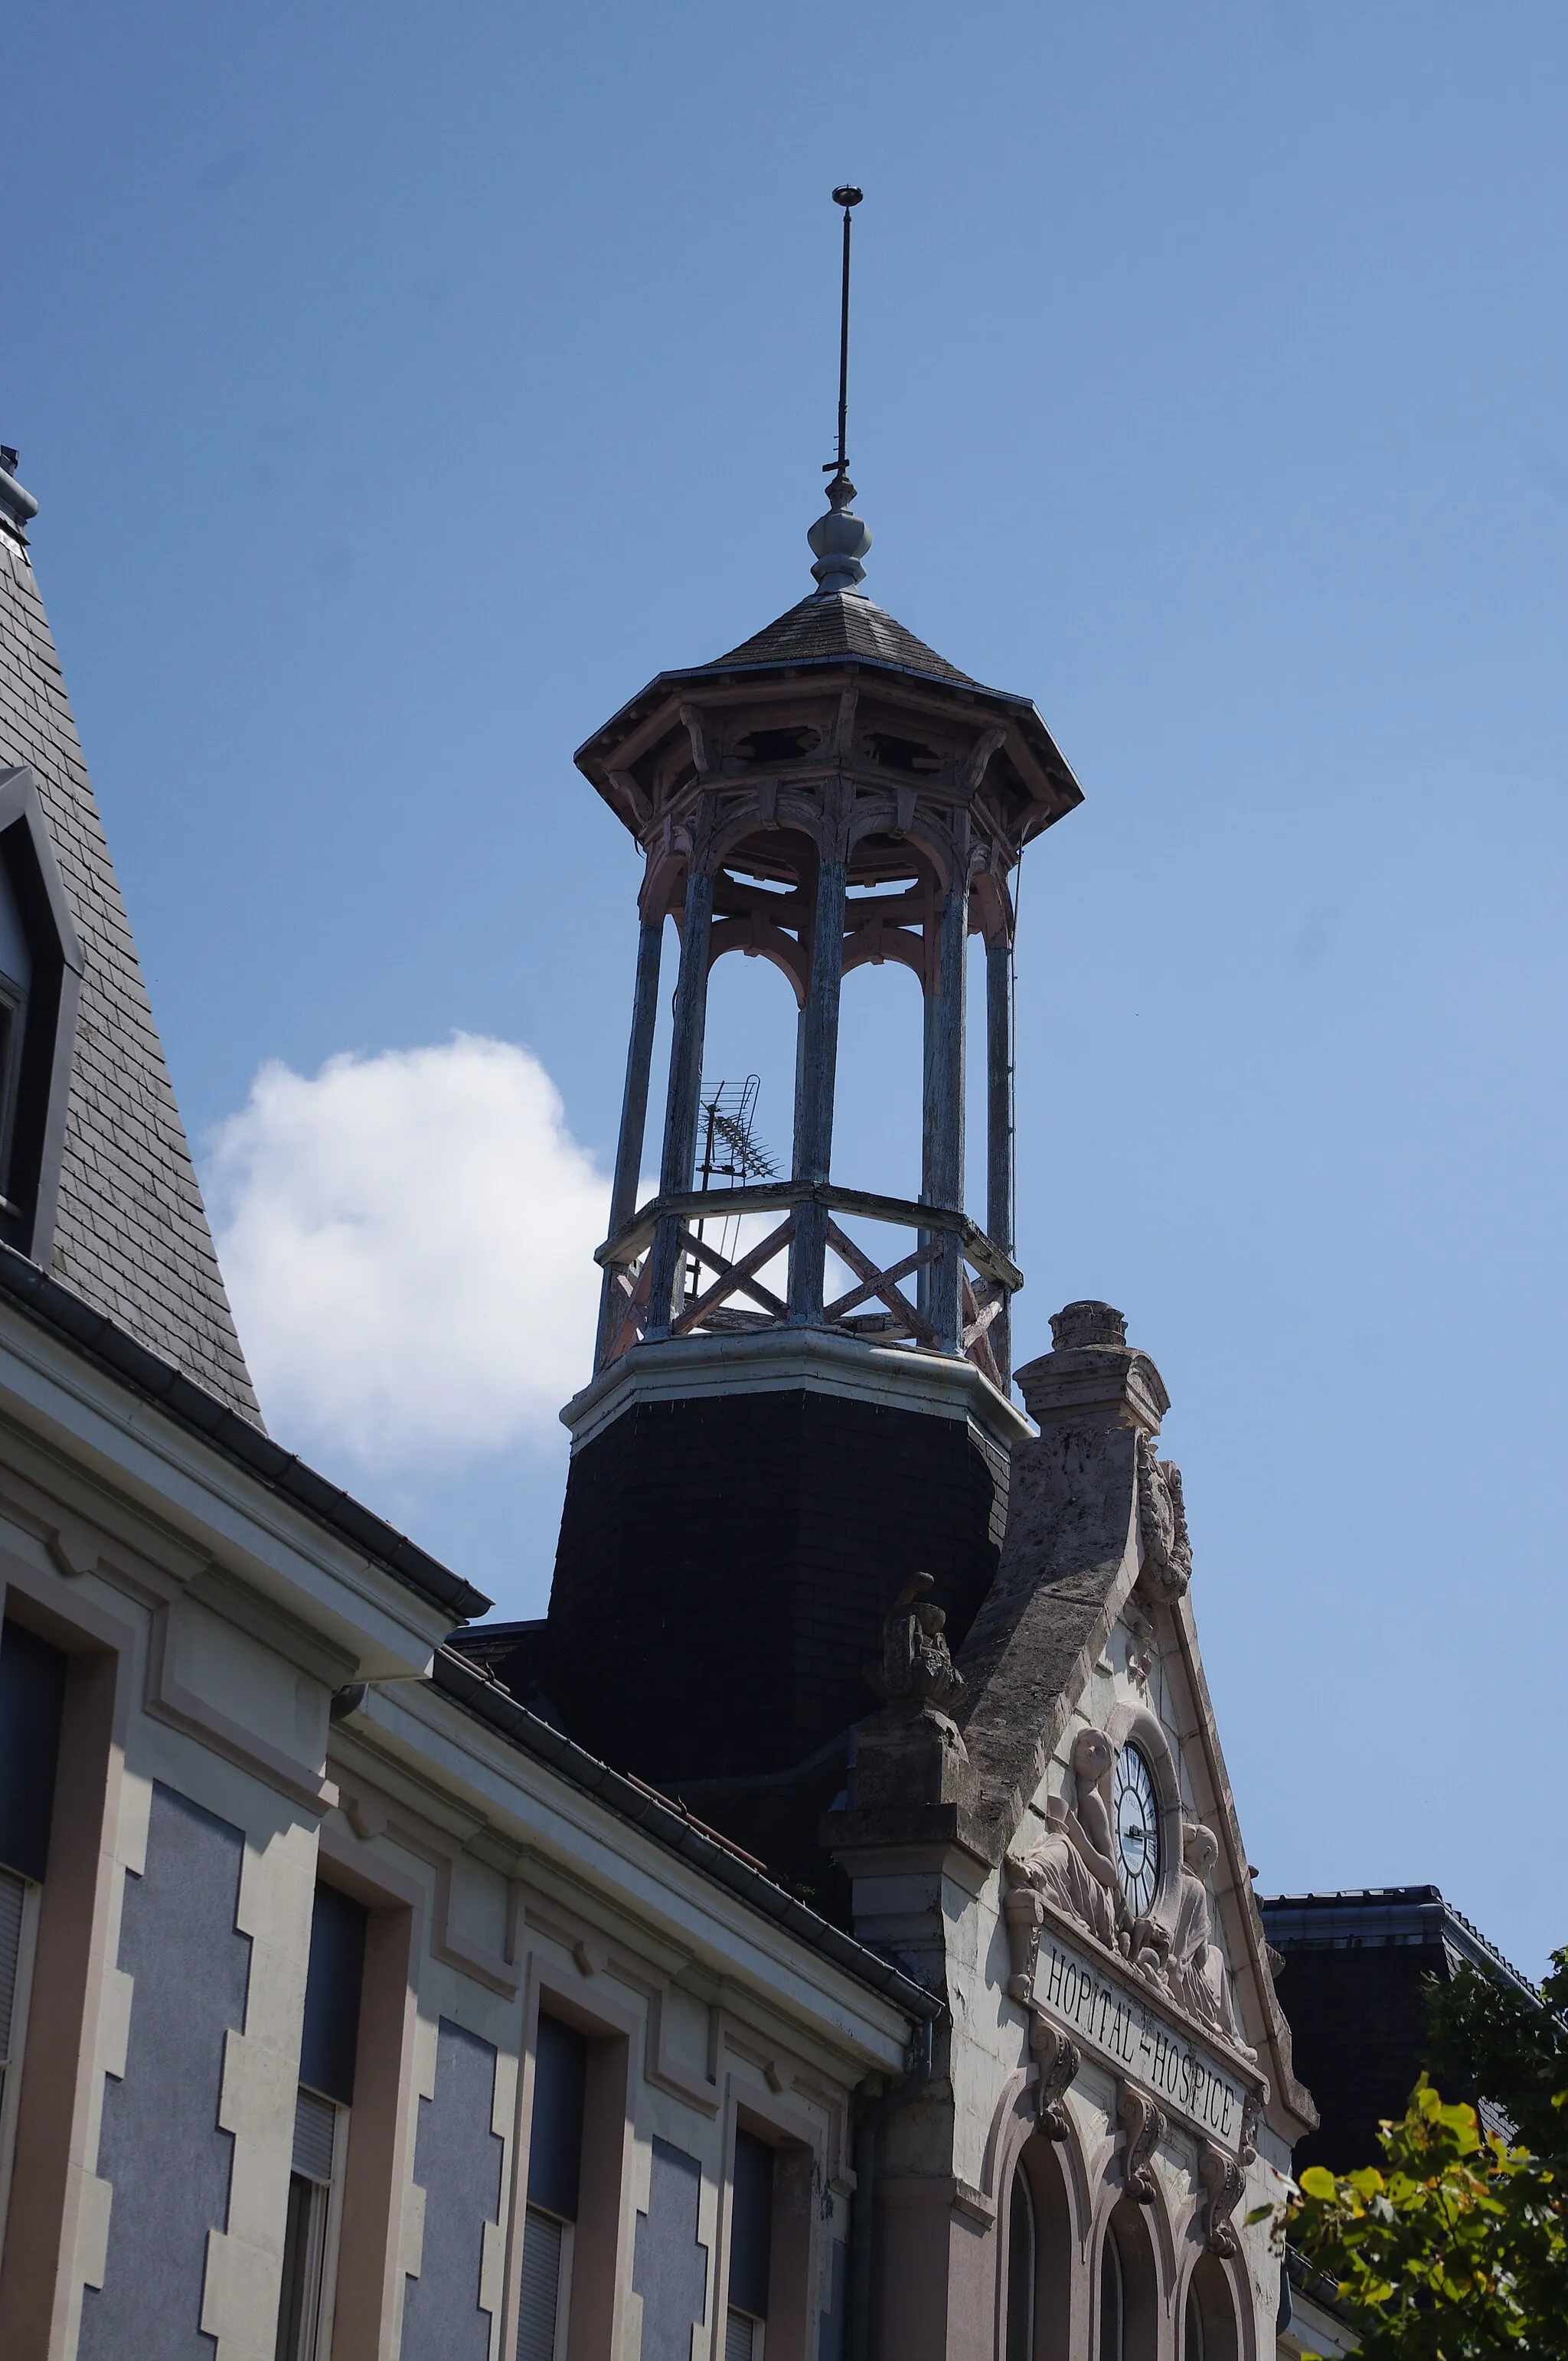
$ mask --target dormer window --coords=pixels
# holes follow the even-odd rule
[[[0,1239],[46,1267],[49,1259],[82,960],[32,770],[23,766],[0,773]]]
[[[9,1173],[16,1105],[18,1078],[33,968],[32,953],[6,868],[0,863],[0,1196],[10,1205]]]

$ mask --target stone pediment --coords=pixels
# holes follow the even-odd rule
[[[1291,2071],[1288,2029],[1279,2010],[1198,1646],[1189,1587],[1192,1561],[1179,1469],[1157,1455],[1157,1423],[1169,1401],[1153,1362],[1125,1345],[1120,1315],[1100,1304],[1071,1305],[1052,1323],[1058,1349],[1018,1373],[1038,1434],[1014,1449],[1009,1527],[997,1576],[957,1659],[965,1684],[950,1713],[966,1752],[970,1842],[1003,1869],[1011,1916],[1028,1905],[1088,1962],[1103,1956],[1153,2024],[1195,2042],[1242,2089],[1261,2059],[1286,2106],[1306,2123],[1312,2104]],[[1128,1744],[1144,1759],[1159,1821],[1157,1887],[1132,1908],[1117,1877],[1112,1836],[1116,1766]],[[1075,1751],[1095,1737],[1109,1752],[1093,1771],[1094,1801],[1082,1801]]]

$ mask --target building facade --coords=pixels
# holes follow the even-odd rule
[[[1298,2171],[1316,2162],[1340,2172],[1382,2160],[1376,2134],[1381,2122],[1401,2115],[1422,2069],[1427,2044],[1427,2001],[1430,1988],[1450,1986],[1463,1969],[1474,1971],[1534,2004],[1539,1997],[1527,1981],[1432,1884],[1269,1897],[1260,1904],[1264,1925],[1286,1982],[1295,2042],[1320,2110],[1320,2125],[1302,2143],[1294,2159]],[[1444,2097],[1477,2105],[1486,2129],[1512,2130],[1478,2089],[1444,2089]]]
[[[1157,1451],[1166,1389],[1111,1306],[1069,1304],[1013,1399],[1012,877],[1022,845],[1071,811],[1080,794],[1031,704],[959,675],[861,591],[867,536],[841,472],[817,528],[812,596],[718,664],[659,676],[578,757],[644,855],[630,1053],[593,1374],[567,1410],[573,1461],[548,1618],[488,1625],[483,1597],[271,1442],[260,1422],[31,568],[31,499],[0,454],[0,990],[5,1028],[0,1347],[0,2350],[27,2361],[1257,2361],[1281,2345],[1281,2264],[1263,2222],[1316,2114],[1298,2078],[1201,1667],[1180,1473]],[[771,959],[800,1009],[792,1170],[731,1192],[745,1237],[719,1252],[693,1191],[708,975],[728,950]],[[923,1191],[911,1202],[837,1186],[831,1170],[839,982],[862,958],[909,967],[925,1049]],[[986,998],[988,1195],[983,1225],[962,1202],[970,937]],[[680,974],[656,1198],[638,1206],[659,963],[674,917]]]

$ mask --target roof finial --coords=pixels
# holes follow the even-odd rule
[[[816,557],[812,569],[821,597],[854,591],[864,577],[865,568],[860,562],[872,546],[872,536],[864,524],[849,511],[856,490],[847,473],[846,445],[851,224],[851,209],[863,200],[861,189],[847,184],[833,190],[833,201],[843,208],[840,344],[837,457],[823,467],[832,478],[828,487],[828,512],[815,523],[806,537]]]

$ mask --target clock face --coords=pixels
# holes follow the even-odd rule
[[[1151,1911],[1160,1881],[1160,1842],[1157,1797],[1150,1764],[1137,1746],[1130,1743],[1122,1747],[1115,1770],[1113,1797],[1118,1870],[1127,1903],[1135,1918]]]

